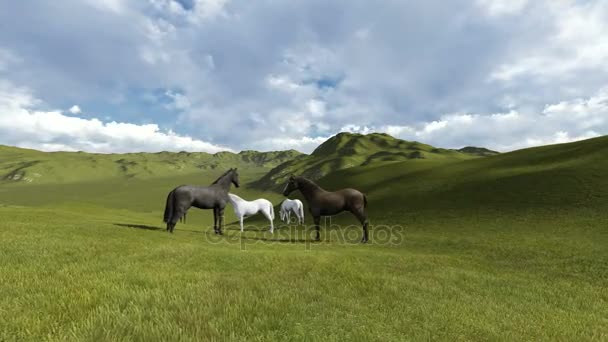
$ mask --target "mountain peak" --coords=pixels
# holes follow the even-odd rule
[[[458,152],[460,152],[478,156],[488,156],[500,154],[500,152],[494,151],[483,147],[467,146],[460,149],[457,149]]]
[[[328,156],[334,154],[343,155],[343,156],[359,154],[370,148],[384,147],[397,144],[400,140],[384,133],[377,133],[365,134],[345,132],[341,132],[330,138],[316,148],[311,154],[315,156]]]

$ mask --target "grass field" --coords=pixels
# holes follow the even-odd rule
[[[281,225],[273,237],[266,232],[264,220],[251,219],[244,235],[231,223],[222,239],[212,234],[210,211],[190,210],[187,224],[178,224],[174,235],[166,233],[160,221],[166,193],[174,186],[184,183],[208,184],[220,170],[139,179],[119,178],[73,183],[35,184],[2,184],[0,192],[0,341],[25,340],[219,340],[362,340],[608,340],[608,213],[608,138],[599,138],[582,142],[538,148],[471,160],[411,160],[375,163],[333,172],[318,182],[329,189],[353,185],[368,194],[372,244],[359,245],[360,229],[348,215],[337,216],[323,233],[321,243],[310,242],[311,228]],[[283,196],[245,186],[232,190],[246,198],[265,197],[278,204]],[[265,170],[242,171],[243,183],[249,184],[262,177]],[[234,222],[231,208],[227,208],[227,221]]]

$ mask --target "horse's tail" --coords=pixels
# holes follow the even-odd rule
[[[168,194],[164,213],[164,217],[163,221],[166,223],[170,222],[172,218],[174,209],[174,190]]]
[[[299,207],[298,205],[299,209],[300,217],[303,222],[304,220],[304,207],[302,203],[300,201]]]
[[[276,219],[275,218],[274,208],[272,204],[270,204],[270,215],[272,220]]]
[[[368,203],[367,198],[365,194],[363,194],[364,204],[364,208],[367,208]]]

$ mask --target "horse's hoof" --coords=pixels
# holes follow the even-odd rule
[[[365,244],[366,243],[368,242],[368,239],[363,238],[361,241],[361,243]]]

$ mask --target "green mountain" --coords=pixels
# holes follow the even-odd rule
[[[212,154],[197,152],[181,152],[177,153],[169,152],[147,153],[109,154],[96,154],[80,152],[47,152],[4,146],[0,146],[0,182],[53,183],[62,183],[88,181],[115,178],[145,178],[162,177],[199,172],[203,170],[226,169],[232,167],[238,167],[256,170],[267,170],[300,156],[300,152],[293,150],[274,152],[243,151],[239,153],[223,152]]]
[[[406,161],[369,167],[356,167],[332,173],[318,181],[329,189],[350,186],[355,186],[369,194],[371,206],[396,210],[439,212],[443,210],[478,212],[487,209],[509,212],[521,210],[529,211],[537,209],[558,208],[569,210],[576,208],[601,208],[608,210],[608,140],[607,136],[578,142],[530,148],[483,158],[457,161],[449,160]]]
[[[395,162],[413,160],[465,160],[479,157],[479,154],[438,148],[417,142],[401,140],[384,133],[374,133],[365,135],[350,133],[340,133],[324,142],[309,155],[301,155],[276,167],[254,184],[256,187],[263,188],[269,187],[274,188],[283,183],[290,174],[302,175],[312,179],[317,179],[336,171],[353,167],[371,165],[387,162]]]
[[[478,156],[487,156],[496,155],[500,153],[496,151],[490,150],[486,148],[470,146],[469,146],[456,150],[460,152]]]

